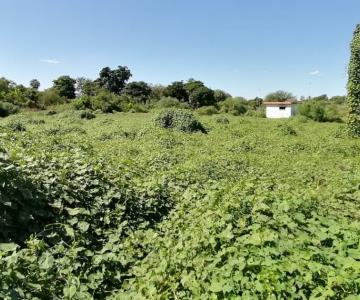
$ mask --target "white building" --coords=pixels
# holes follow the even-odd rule
[[[294,106],[295,102],[291,101],[285,101],[283,102],[263,102],[266,108],[266,117],[269,118],[287,118],[291,117],[294,113]]]

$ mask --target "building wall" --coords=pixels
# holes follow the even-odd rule
[[[289,106],[285,106],[284,105],[285,109],[280,109],[281,106],[279,105],[267,105],[266,108],[266,117],[269,118],[288,118],[292,116],[293,110],[292,106],[288,105]]]

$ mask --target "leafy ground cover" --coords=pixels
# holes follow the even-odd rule
[[[345,125],[336,123],[317,123],[298,118],[290,120],[273,120],[225,115],[197,116],[209,133],[188,133],[154,126],[152,114],[117,113],[108,115],[98,114],[93,119],[81,118],[78,113],[65,109],[53,115],[42,112],[26,112],[0,120],[0,298],[7,299],[288,299],[358,299],[360,292],[360,145],[358,140],[346,136]]]

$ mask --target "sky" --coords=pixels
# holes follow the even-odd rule
[[[69,75],[75,78],[81,76],[96,79],[100,69],[106,66],[114,68],[120,65],[129,67],[133,75],[132,82],[141,80],[154,84],[168,84],[174,81],[192,78],[200,80],[212,89],[222,89],[236,96],[251,98],[258,96],[262,97],[270,92],[281,89],[291,92],[297,96],[342,95],[346,94],[347,66],[350,54],[349,45],[355,25],[360,22],[360,0],[216,0],[13,0],[0,0],[0,75],[25,85],[33,78],[39,79],[43,88],[51,87],[53,79],[61,75]]]

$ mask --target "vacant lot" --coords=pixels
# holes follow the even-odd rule
[[[190,134],[153,127],[153,114],[99,114],[92,120],[81,119],[77,113],[66,110],[50,116],[43,112],[28,112],[0,120],[0,181],[0,243],[0,298],[15,299],[105,299],[275,299],[355,299],[360,292],[360,142],[346,136],[343,124],[310,122],[303,119],[279,120],[214,115],[199,118],[210,132]]]

